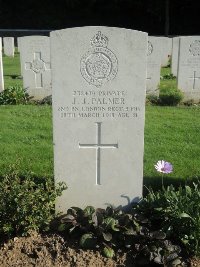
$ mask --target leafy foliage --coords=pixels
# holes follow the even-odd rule
[[[159,92],[159,96],[151,94],[149,95],[147,95],[147,104],[149,103],[153,105],[171,106],[175,106],[179,104],[183,99],[183,93],[178,89],[173,87],[171,88],[166,87],[168,88],[160,88]]]
[[[159,98],[159,104],[162,105],[176,106],[177,105],[183,100],[183,94],[179,89],[173,88],[162,88],[160,89]]]
[[[26,104],[28,102],[29,98],[29,96],[25,89],[24,90],[21,86],[17,86],[18,85],[14,86],[10,86],[0,93],[0,105],[5,105],[9,104],[13,105],[20,104]]]
[[[172,73],[168,73],[160,77],[161,80],[171,80],[176,79],[176,75],[175,77]]]
[[[54,206],[55,198],[61,195],[62,191],[67,187],[62,183],[58,184],[55,188],[53,181],[49,179],[45,180],[41,179],[40,180],[32,177],[20,178],[17,173],[14,172],[9,175],[7,175],[0,180],[0,197],[1,201],[0,208],[0,231],[1,235],[5,235],[10,236],[16,234],[22,235],[26,235],[31,230],[37,230],[44,231],[48,230],[50,221],[54,218]]]
[[[153,94],[150,94],[146,96],[146,104],[148,104],[157,105],[159,102],[159,97],[158,96]]]
[[[148,217],[152,225],[161,225],[161,228],[171,239],[176,240],[184,246],[188,253],[193,254],[199,256],[200,254],[200,189],[200,183],[194,183],[192,187],[187,185],[176,190],[172,185],[165,189],[164,187],[162,191],[154,192],[150,190],[148,195],[139,203],[135,209],[139,212]]]
[[[67,214],[60,217],[59,222],[58,230],[64,234],[70,235],[74,238],[78,239],[79,243],[82,248],[100,248],[105,257],[113,258],[117,249],[122,249],[132,251],[138,266],[145,266],[153,262],[156,263],[167,266],[176,260],[181,262],[179,255],[181,250],[179,246],[174,246],[170,241],[166,240],[166,234],[160,230],[151,231],[151,225],[149,220],[142,215],[134,212],[126,213],[119,208],[115,209],[111,207],[107,207],[106,209],[95,209],[91,206],[89,206],[84,209],[82,209],[75,207],[68,209]]]

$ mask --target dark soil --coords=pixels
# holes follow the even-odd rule
[[[77,245],[73,242],[67,242],[61,237],[57,235],[52,235],[42,236],[36,233],[32,233],[29,237],[16,237],[3,244],[0,248],[0,267],[53,267],[99,267],[103,266],[108,267],[121,267],[125,266],[130,267],[137,267],[134,263],[132,255],[126,253],[120,252],[116,255],[114,259],[109,259],[104,257],[97,251],[89,250],[85,250],[79,249]],[[194,258],[188,266],[196,267],[200,267],[200,260]]]

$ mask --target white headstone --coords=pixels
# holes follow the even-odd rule
[[[4,90],[4,81],[3,72],[3,68],[2,53],[2,38],[0,38],[0,92]]]
[[[24,67],[21,61],[22,60],[21,56],[22,57],[20,54],[20,62],[21,75],[23,78],[23,69]],[[18,37],[17,40],[17,44],[18,52],[20,53],[20,42],[21,38],[20,40],[21,37]]]
[[[23,87],[26,88],[30,96],[37,100],[40,100],[52,94],[51,81],[51,75],[50,52],[50,41],[49,37],[43,36],[28,36],[24,37],[17,38],[20,40],[20,52],[21,72],[23,76]]]
[[[170,57],[171,57],[172,51],[172,38],[166,37],[156,37],[157,39],[158,45],[160,46],[161,56],[161,66],[164,67],[168,65]]]
[[[179,54],[178,75],[178,88],[182,90],[184,92],[185,100],[194,99],[192,100],[199,101],[200,99],[200,36],[191,36],[187,37],[180,37],[180,50]]]
[[[147,94],[153,94],[158,95],[159,93],[159,89],[158,89],[160,81],[161,60],[160,53],[161,55],[161,48],[158,42],[157,41],[157,37],[155,37],[149,36],[148,41],[147,63],[147,84],[146,89]]]
[[[72,206],[84,207],[88,205],[99,207],[104,207],[108,204],[124,206],[142,196],[143,178],[143,157],[146,71],[147,57],[147,33],[124,29],[95,26],[91,27],[74,28],[51,32],[52,83],[54,143],[54,161],[55,181],[65,181],[69,187],[58,200],[56,206],[57,211],[63,211]]]
[[[14,57],[15,48],[14,43],[14,37],[3,37],[3,41],[4,53],[5,55],[10,57]]]
[[[172,53],[171,68],[171,73],[175,76],[177,76],[178,66],[179,49],[179,41],[180,37],[175,37],[173,38],[172,39]]]
[[[20,38],[22,37],[18,37],[17,40],[17,44],[18,52],[20,52]]]

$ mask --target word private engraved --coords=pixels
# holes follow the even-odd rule
[[[195,40],[194,42],[190,44],[189,48],[189,52],[194,56],[200,56],[200,40]]]
[[[91,43],[91,47],[88,52],[87,52],[82,56],[80,64],[80,71],[82,76],[88,83],[93,85],[97,87],[97,88],[102,86],[105,83],[115,78],[117,74],[118,70],[118,61],[115,55],[111,50],[107,48],[108,44],[108,38],[99,31],[91,40],[90,43]]]
[[[148,42],[148,47],[147,56],[151,55],[153,51],[153,46],[151,42],[149,40]]]

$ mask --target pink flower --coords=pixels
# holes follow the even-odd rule
[[[156,165],[154,165],[157,171],[163,173],[167,174],[172,172],[173,171],[173,167],[172,164],[163,160],[159,160]]]

